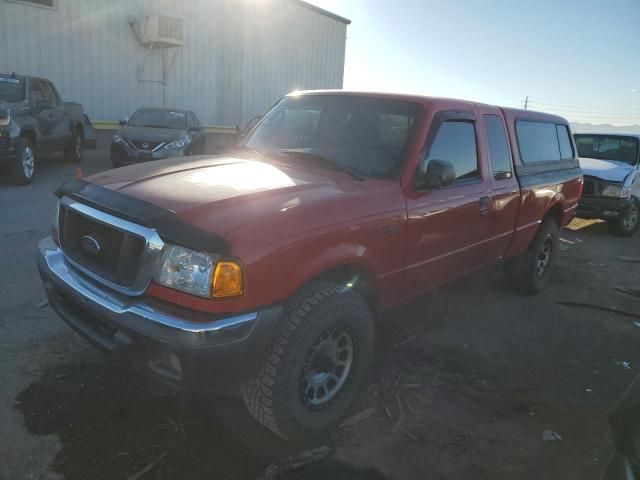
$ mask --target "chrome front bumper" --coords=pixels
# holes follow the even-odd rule
[[[50,236],[39,242],[38,266],[51,306],[66,323],[96,346],[138,370],[143,370],[161,377],[166,381],[195,390],[208,390],[210,384],[234,383],[250,376],[259,366],[272,332],[282,312],[282,307],[278,305],[237,315],[220,316],[191,310],[145,296],[133,297],[116,292],[90,278],[73,267]],[[179,369],[164,365],[158,369],[160,359],[172,358],[167,363],[179,364]],[[203,367],[209,374],[205,382],[201,377]],[[210,372],[219,372],[212,376]]]

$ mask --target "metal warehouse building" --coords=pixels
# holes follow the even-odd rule
[[[65,100],[81,102],[91,120],[112,122],[129,115],[140,106],[165,106],[194,110],[204,124],[220,126],[240,125],[264,111],[283,95],[297,89],[342,88],[347,20],[299,0],[0,0],[0,71],[47,77],[53,80]]]

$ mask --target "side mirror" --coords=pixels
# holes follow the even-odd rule
[[[48,99],[38,99],[36,102],[36,109],[41,110],[52,109],[54,105],[52,101]]]
[[[120,126],[124,126],[127,125],[127,120],[125,119],[120,119],[122,120],[118,120],[120,121],[118,122]]]
[[[426,172],[424,176],[424,186],[429,189],[435,189],[445,187],[451,185],[455,180],[456,176],[454,167],[450,162],[434,159],[428,163]]]
[[[200,132],[202,131],[202,127],[200,126],[194,126],[196,125],[189,127],[189,131],[192,132]]]

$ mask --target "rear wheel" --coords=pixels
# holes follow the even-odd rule
[[[637,200],[629,205],[621,214],[617,219],[608,221],[609,230],[613,235],[626,237],[631,236],[637,231],[640,225],[640,212],[639,201]]]
[[[279,325],[261,370],[243,389],[243,397],[248,410],[263,425],[283,438],[294,438],[322,433],[336,423],[344,416],[366,379],[367,371],[373,357],[374,327],[373,317],[365,300],[354,291],[329,282],[313,282],[299,291],[288,303],[284,316]]]
[[[543,221],[527,251],[519,256],[508,260],[506,264],[506,271],[516,289],[524,293],[531,294],[540,293],[550,282],[558,251],[559,233],[559,226],[553,218],[547,217]]]
[[[83,155],[83,136],[81,131],[78,127],[73,132],[71,140],[69,144],[64,151],[65,161],[68,163],[78,163],[82,161]]]
[[[17,149],[16,159],[14,161],[11,174],[12,179],[16,184],[23,185],[31,183],[35,174],[36,160],[36,155],[34,147],[30,140],[23,136],[19,141],[19,145]]]

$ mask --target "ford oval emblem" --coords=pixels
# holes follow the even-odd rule
[[[100,252],[101,246],[98,240],[93,236],[89,235],[81,236],[80,242],[83,249],[87,252],[95,255]]]

